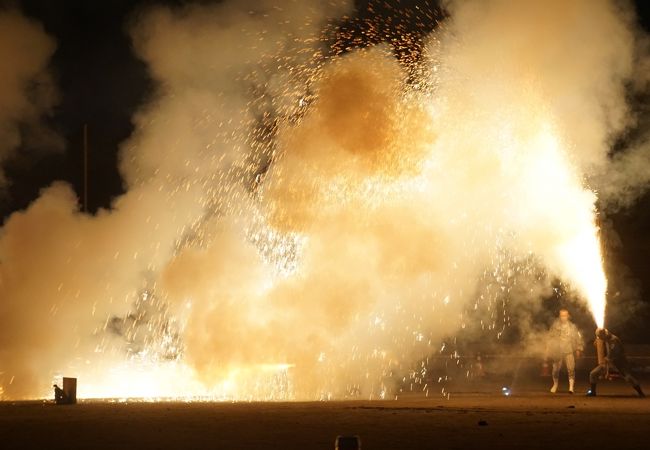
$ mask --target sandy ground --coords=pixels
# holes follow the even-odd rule
[[[650,449],[650,399],[638,399],[630,387],[619,381],[602,384],[600,397],[587,399],[584,395],[548,394],[542,384],[515,388],[511,397],[500,395],[497,384],[485,385],[473,392],[453,392],[448,400],[439,395],[429,398],[412,395],[389,401],[316,402],[306,403],[160,403],[90,401],[68,406],[57,406],[47,402],[0,402],[0,449],[52,448],[117,449],[121,448],[152,449],[208,448],[215,449],[334,449],[334,438],[340,434],[355,434],[361,436],[363,449],[459,449],[482,448],[523,449],[579,449],[590,448]]]

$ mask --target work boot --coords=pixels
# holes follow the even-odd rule
[[[590,389],[587,391],[586,396],[590,397],[594,397],[597,395],[596,390],[596,385],[595,383],[591,383]]]
[[[569,379],[569,392],[570,394],[574,394],[574,388],[575,380],[573,379]]]
[[[554,383],[550,390],[551,393],[556,393],[558,388],[558,381],[554,380]]]
[[[639,397],[644,398],[646,397],[640,386],[641,385],[635,385],[637,386],[633,386],[637,393],[638,393]]]

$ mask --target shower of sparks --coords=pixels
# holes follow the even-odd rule
[[[307,237],[297,233],[282,233],[270,227],[264,222],[264,218],[257,213],[252,221],[253,225],[245,232],[248,238],[258,249],[263,260],[272,267],[277,276],[284,277],[291,276],[298,268],[300,253],[301,248],[306,244]]]
[[[530,178],[529,192],[522,189],[528,208],[515,204],[506,212],[514,224],[512,231],[486,220],[475,224],[477,214],[461,208],[444,218],[442,228],[468,230],[459,259],[472,262],[478,248],[491,248],[487,266],[468,294],[462,260],[439,269],[449,283],[440,288],[430,274],[419,274],[402,284],[397,276],[382,281],[385,292],[363,292],[373,300],[368,310],[351,318],[349,329],[340,329],[340,342],[324,343],[312,354],[302,355],[323,382],[308,394],[317,399],[350,398],[390,399],[409,392],[450,396],[445,383],[456,377],[481,377],[482,363],[468,348],[467,335],[502,340],[513,319],[510,305],[513,297],[537,294],[518,291],[562,273],[587,302],[597,325],[603,327],[607,284],[594,212],[568,227],[572,230],[555,242],[547,255],[535,255],[523,248],[512,249],[518,223],[533,220],[540,197],[573,189],[575,174],[554,128],[543,123],[525,141],[532,151],[522,152],[515,134],[506,124],[494,133],[498,155],[485,159],[486,170],[502,170],[505,177],[520,177],[523,170]],[[386,42],[407,76],[396,114],[398,124],[414,112],[426,118],[423,128],[435,123],[445,105],[443,100],[434,103],[440,66],[424,53],[426,35],[444,18],[440,11],[396,10],[390,19],[359,17],[328,26],[321,37],[321,49],[315,49],[314,42],[293,42],[297,47],[264,57],[267,63],[240,78],[250,89],[251,100],[242,123],[233,126],[207,111],[191,125],[195,132],[215,135],[196,160],[186,159],[186,178],[180,180],[169,174],[160,177],[159,192],[167,193],[171,212],[185,196],[197,196],[201,211],[193,222],[178,226],[174,256],[188,250],[205,251],[213,245],[222,229],[217,224],[223,217],[236,225],[262,262],[259,279],[247,281],[254,286],[236,295],[256,294],[255,300],[236,311],[251,323],[277,327],[291,311],[286,305],[269,311],[264,300],[273,289],[302,281],[304,260],[312,242],[309,230],[279,226],[267,204],[271,184],[283,176],[276,167],[287,156],[278,151],[278,129],[297,129],[320,99],[312,88],[323,78],[327,63],[356,49]],[[79,357],[51,376],[77,376],[79,398],[204,401],[209,400],[294,400],[296,382],[305,367],[280,352],[274,361],[265,356],[265,335],[259,336],[259,361],[230,366],[207,382],[187,359],[187,316],[193,313],[197,300],[188,295],[181,306],[172,304],[158,285],[146,282],[147,289],[135,290],[127,313],[108,316],[94,334],[96,360]],[[452,196],[453,183],[436,187],[434,179],[450,180],[453,169],[478,186],[473,192],[480,197],[482,188],[462,166],[446,164],[457,155],[436,154],[425,141],[423,154],[369,162],[382,169],[361,177],[346,172],[309,180],[308,186],[314,188],[322,217],[345,209],[362,209],[369,224],[354,222],[355,227],[373,226],[374,215],[386,207],[415,205],[426,222],[428,209],[435,210],[437,197]],[[280,96],[288,100],[275,105],[270,85],[272,71],[284,71],[291,80]],[[458,324],[458,335],[441,338],[432,328],[453,323]],[[437,238],[434,228],[428,235],[413,238],[413,246],[430,245],[432,251],[445,242],[430,244],[422,241]],[[398,247],[388,273],[405,271]],[[446,312],[466,297],[473,298],[456,317]],[[253,151],[229,154],[218,146],[248,147]],[[371,239],[364,248],[351,250],[370,254],[374,249]],[[324,313],[318,309],[303,321],[310,322]],[[409,304],[401,297],[416,293],[420,296]],[[551,276],[543,268],[550,259],[555,271]],[[507,199],[510,195],[505,188],[497,194]],[[316,333],[303,337],[319,342]],[[162,269],[151,262],[151,273]],[[533,119],[542,113],[531,107]],[[502,393],[508,397],[512,391],[504,386]],[[210,299],[224,295],[217,289]],[[49,398],[49,390],[37,394]]]

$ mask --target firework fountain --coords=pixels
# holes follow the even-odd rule
[[[547,1],[449,3],[447,18],[437,25],[435,14],[423,14],[431,29],[383,36],[380,27],[368,26],[361,39],[346,34],[340,18],[353,11],[346,2],[290,2],[280,9],[271,1],[149,10],[131,25],[134,47],[160,88],[154,100],[135,115],[136,131],[122,149],[121,169],[129,191],[95,216],[79,213],[74,193],[64,183],[51,186],[25,211],[13,214],[0,234],[0,289],[3,320],[11,320],[0,331],[0,384],[7,399],[46,396],[51,376],[73,373],[79,378],[79,397],[222,399],[276,399],[392,398],[415,364],[440,350],[441,341],[465,325],[465,307],[484,303],[493,309],[517,273],[519,296],[534,303],[553,280],[560,279],[588,304],[598,327],[603,325],[607,285],[598,230],[594,179],[608,171],[609,138],[629,126],[624,81],[633,75],[634,36],[631,18],[607,1],[576,1],[557,15]],[[481,290],[479,281],[490,275],[502,288]],[[503,326],[495,320],[482,328],[495,331]]]

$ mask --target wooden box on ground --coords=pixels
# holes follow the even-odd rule
[[[77,379],[73,378],[63,377],[63,390],[66,397],[66,403],[71,404],[77,404]]]

